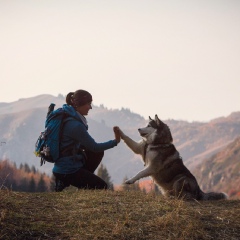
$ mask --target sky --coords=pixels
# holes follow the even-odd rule
[[[0,102],[12,102],[22,98],[28,98],[43,94],[51,94],[55,96],[80,89],[85,89],[93,95],[93,104],[98,105],[102,104],[109,109],[117,109],[126,108],[147,118],[156,114],[162,119],[171,119],[191,121],[206,121],[223,116],[227,116],[233,112],[240,111],[240,0],[234,0],[123,0],[20,0],[0,0]]]

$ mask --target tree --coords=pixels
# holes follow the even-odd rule
[[[23,192],[27,192],[28,191],[28,187],[29,185],[26,177],[22,178],[18,187],[18,191]]]
[[[12,184],[11,179],[7,177],[7,178],[4,179],[3,183],[1,183],[0,189],[10,189],[11,191],[11,186]]]
[[[32,166],[31,168],[31,172],[35,174],[36,174],[37,170],[36,170],[35,166]]]
[[[60,99],[65,99],[63,94],[59,93],[57,97]]]
[[[56,186],[55,180],[55,176],[52,174],[50,182],[50,191],[55,191],[55,184]]]
[[[17,188],[17,184],[15,180],[12,180],[12,191],[17,191],[18,187]]]
[[[40,180],[39,180],[36,191],[39,192],[44,192],[48,191],[48,189],[45,181],[43,176],[45,175],[41,174]]]
[[[33,177],[34,176],[32,176],[29,183],[28,190],[30,192],[35,192],[36,190],[36,183]]]
[[[114,190],[114,188],[113,184],[111,180],[111,178],[106,167],[102,164],[101,164],[98,169],[97,176],[98,176],[104,180],[107,184],[109,189],[112,190]]]
[[[31,171],[31,170],[28,164],[26,162],[24,165],[24,171],[28,173],[32,172]]]

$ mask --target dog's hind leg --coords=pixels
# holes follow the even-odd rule
[[[142,178],[150,176],[154,173],[154,169],[153,168],[148,166],[148,167],[145,168],[139,172],[133,177],[130,179],[124,182],[127,184],[132,184],[138,180]]]

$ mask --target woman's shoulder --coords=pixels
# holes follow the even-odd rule
[[[84,124],[80,119],[73,118],[71,117],[67,117],[65,120],[65,124],[64,122],[65,128],[78,129],[86,129],[87,131],[87,127]]]
[[[79,119],[78,119],[71,117],[67,117],[65,120],[65,124],[75,126],[79,126],[77,125],[81,126],[84,125],[82,121]]]

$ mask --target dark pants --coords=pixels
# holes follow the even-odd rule
[[[56,179],[56,184],[59,180],[64,184],[63,188],[71,185],[80,189],[107,189],[108,187],[105,181],[99,177],[94,174],[94,172],[97,168],[102,160],[103,156],[104,156],[104,152],[94,152],[86,151],[87,159],[85,164],[83,168],[80,169],[76,172],[72,174],[63,174],[53,173]]]

